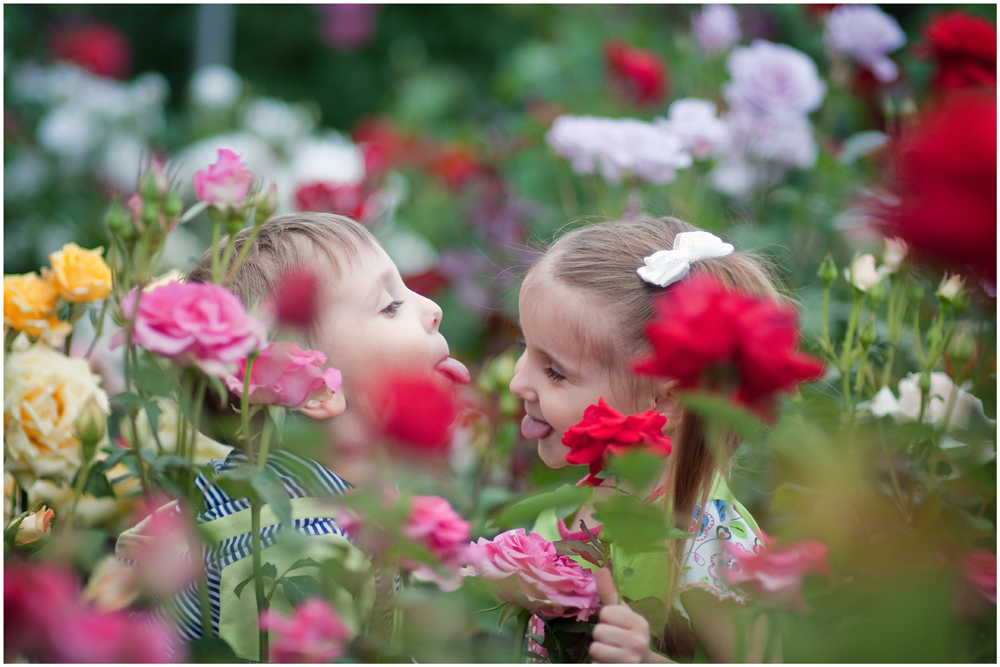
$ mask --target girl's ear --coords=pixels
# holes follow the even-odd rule
[[[656,385],[654,398],[655,402],[655,410],[668,418],[668,424],[677,419],[681,412],[681,405],[677,400],[673,392],[677,384],[677,380],[666,380]]]
[[[333,392],[333,396],[325,400],[310,400],[297,411],[313,419],[322,420],[338,416],[346,410],[346,399],[341,391]]]

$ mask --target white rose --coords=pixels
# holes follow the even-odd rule
[[[882,280],[886,272],[883,267],[883,270],[876,269],[876,263],[873,255],[869,254],[864,254],[855,258],[851,266],[847,271],[846,276],[853,286],[863,292],[866,292]]]
[[[955,299],[961,291],[964,285],[964,280],[961,276],[956,274],[949,277],[945,276],[942,280],[936,293],[936,295],[950,301]]]
[[[157,397],[157,403],[161,411],[158,418],[157,429],[158,442],[163,449],[163,453],[177,453],[177,437],[178,407],[176,403],[164,397]],[[213,459],[224,460],[232,450],[230,446],[219,443],[198,432],[196,439],[194,461],[195,465],[204,465]],[[157,440],[152,438],[152,433],[149,421],[142,413],[136,421],[136,428],[140,447],[157,453]],[[124,419],[121,424],[120,432],[122,440],[130,446],[132,441],[131,423]],[[116,467],[107,473],[110,480]]]
[[[48,477],[69,484],[81,463],[81,446],[74,433],[74,425],[83,406],[92,396],[106,415],[110,412],[106,393],[100,387],[100,376],[92,372],[85,360],[68,357],[43,344],[34,344],[26,350],[11,353],[4,364],[4,404],[5,468],[13,474],[21,486],[26,488],[39,477]],[[106,437],[97,446],[107,442]]]
[[[230,68],[223,65],[207,65],[198,69],[191,78],[189,86],[192,100],[199,106],[211,109],[228,109],[236,103],[242,93],[243,81],[239,74]]]
[[[956,385],[947,374],[933,371],[930,375],[930,387],[928,393],[928,401],[924,411],[923,423],[940,424],[944,418],[950,402],[954,400],[954,404],[949,421],[949,430],[970,428],[974,421],[989,424],[996,423],[985,416],[981,400]],[[898,383],[899,399],[897,400],[888,386],[882,387],[871,402],[859,404],[859,409],[867,410],[877,417],[891,416],[898,422],[916,422],[920,416],[921,393],[919,385],[920,373],[910,373]]]
[[[908,253],[908,244],[900,238],[896,237],[888,237],[884,239],[883,248],[883,264],[892,272],[897,271]]]

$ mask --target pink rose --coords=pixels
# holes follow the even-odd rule
[[[301,408],[307,401],[314,399],[325,400],[341,386],[341,373],[338,369],[321,367],[326,361],[326,357],[322,352],[311,350],[302,350],[297,343],[271,342],[254,361],[249,386],[249,400],[251,404],[281,405],[293,409]],[[239,361],[237,375],[226,376],[225,381],[230,390],[237,394],[242,394],[244,386],[246,359]]]
[[[952,603],[953,608],[961,619],[973,622],[988,613],[997,603],[996,555],[985,549],[976,549],[959,554],[958,561],[959,576]]]
[[[260,628],[273,632],[275,636],[271,644],[271,660],[281,663],[328,663],[343,655],[345,642],[350,638],[349,629],[338,617],[328,603],[317,598],[310,598],[294,609],[290,619],[270,610],[260,616]]]
[[[75,573],[68,569],[40,564],[29,564],[9,559],[4,569],[4,662],[10,662],[20,657],[45,662],[54,639],[53,632],[77,605],[78,583]]]
[[[444,566],[454,573],[454,577],[442,577],[431,567],[423,563],[404,561],[403,567],[412,570],[418,579],[433,581],[446,591],[455,590],[460,584],[459,568],[472,562],[478,547],[470,543],[470,524],[459,516],[451,507],[446,499],[435,496],[415,496],[410,499],[411,511],[402,528],[402,533],[422,546]]]
[[[539,535],[522,529],[516,529],[500,534],[492,542],[480,537],[477,545],[480,549],[478,560],[474,564],[475,575],[493,582],[499,598],[547,619],[558,617],[572,617],[584,622],[600,607],[594,575],[566,556],[558,555],[553,544]]]
[[[184,660],[184,656],[171,655],[171,647],[179,644],[178,639],[172,630],[162,622],[131,617],[124,611],[102,614],[89,609],[81,609],[58,629],[58,641],[53,643],[49,661],[60,663],[163,663]]]
[[[237,296],[222,287],[214,284],[172,282],[143,293],[136,314],[135,309],[137,292],[134,288],[123,301],[122,310],[126,319],[135,316],[133,339],[135,343],[184,366],[196,366],[209,375],[223,376],[235,372],[239,361],[246,358],[251,351],[264,345],[267,340],[266,324],[247,314]],[[118,331],[113,339],[112,348],[124,341],[124,331]]]
[[[208,202],[222,209],[231,208],[236,209],[246,198],[250,190],[253,176],[240,161],[240,156],[229,149],[219,149],[218,156],[218,162],[209,166],[207,171],[198,171],[194,176],[194,186],[196,195],[200,200]]]
[[[728,583],[737,585],[760,599],[785,603],[789,609],[806,611],[807,607],[801,595],[802,580],[807,573],[818,572],[830,577],[827,559],[828,546],[820,541],[806,539],[776,548],[770,547],[752,555],[741,552],[730,551],[729,555],[736,559],[737,568],[724,570],[724,577]]]

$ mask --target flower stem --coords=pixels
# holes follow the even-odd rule
[[[222,220],[217,221],[213,221],[211,252],[212,278],[213,283],[219,284],[219,277],[220,254],[218,244],[221,234],[221,230]]]
[[[252,497],[251,504],[252,563],[254,578],[254,583],[258,620],[262,614],[266,613],[267,603],[265,598],[262,573],[260,530],[260,517],[261,507],[258,499]],[[268,662],[268,630],[259,628],[259,662]]]
[[[238,270],[252,246],[260,230],[260,225],[255,225],[247,238],[242,245],[239,253],[229,269],[227,274],[222,284],[225,286],[232,284]]]
[[[523,646],[527,629],[531,614],[528,610],[521,610],[517,616],[517,628],[515,634],[514,654],[513,663],[522,663]]]

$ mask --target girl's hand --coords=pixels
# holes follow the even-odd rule
[[[667,661],[662,656],[650,650],[650,630],[647,620],[619,601],[619,597],[609,570],[602,568],[596,574],[598,595],[603,605],[599,616],[600,620],[593,632],[593,641],[589,649],[591,657],[595,663],[628,663],[661,662]]]

